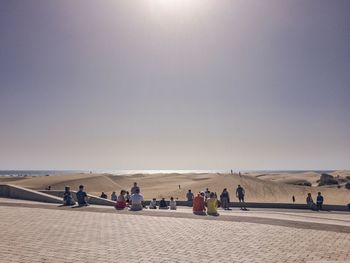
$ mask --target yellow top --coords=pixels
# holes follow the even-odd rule
[[[209,198],[207,201],[207,213],[210,214],[217,214],[217,211],[218,203],[216,198]]]

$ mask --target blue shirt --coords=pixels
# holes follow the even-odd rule
[[[79,190],[76,194],[77,200],[79,205],[83,205],[87,204],[85,199],[87,196],[86,192],[82,191],[83,190]]]

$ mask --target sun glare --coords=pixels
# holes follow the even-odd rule
[[[150,6],[153,11],[167,13],[171,14],[186,13],[192,8],[193,8],[195,2],[198,2],[194,0],[149,0]]]

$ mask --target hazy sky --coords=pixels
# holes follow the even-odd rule
[[[25,1],[1,0],[0,8],[0,169],[252,169],[350,169],[350,1],[294,0],[240,0],[134,0],[106,1],[93,0],[29,0]]]

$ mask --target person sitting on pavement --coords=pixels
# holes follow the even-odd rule
[[[204,192],[200,192],[194,199],[193,202],[193,213],[197,215],[206,215],[206,211],[204,199]]]
[[[125,192],[126,192],[125,190],[121,190],[120,194],[117,198],[116,202],[115,207],[117,210],[121,210],[125,209],[127,205],[126,203],[125,196]]]
[[[71,191],[70,192],[70,188],[71,187],[67,186],[66,185],[63,198],[63,202],[65,206],[70,206],[75,204],[75,203],[73,199]]]
[[[322,195],[321,196],[321,192],[318,192],[318,195],[316,201],[317,206],[318,210],[322,210],[323,206],[324,199]]]
[[[170,210],[176,210],[177,209],[176,202],[172,196],[170,199],[169,206],[170,206]]]
[[[117,201],[117,196],[115,191],[113,191],[111,195],[111,200],[113,201]]]
[[[162,198],[159,205],[159,209],[168,209],[167,203],[166,202],[164,198]]]
[[[306,202],[308,207],[312,210],[316,210],[316,206],[313,200],[311,193],[308,193],[307,195]]]
[[[206,201],[207,213],[208,215],[217,216],[219,215],[217,211],[218,205],[218,201],[216,197],[215,198],[215,193],[212,192],[209,197],[210,198]]]
[[[221,203],[221,207],[225,210],[230,210],[229,207],[230,200],[229,193],[227,190],[227,188],[224,188],[222,194],[220,196]]]
[[[107,195],[103,192],[102,192],[100,197],[104,199],[107,199]]]
[[[140,189],[138,185],[137,186],[137,182],[134,182],[133,187],[132,186],[130,193],[131,191],[131,195],[135,194],[137,189],[139,190],[139,194],[140,193]]]
[[[87,202],[88,198],[86,192],[84,191],[84,187],[85,186],[81,185],[79,186],[79,190],[76,194],[77,199],[79,207],[80,206],[88,206],[88,200]]]
[[[149,209],[157,209],[157,203],[156,198],[153,198],[149,205]]]
[[[130,211],[139,211],[143,209],[144,202],[144,198],[143,197],[140,193],[140,189],[138,187],[136,190],[135,188],[135,193],[131,195],[130,200],[131,203],[130,207]]]

